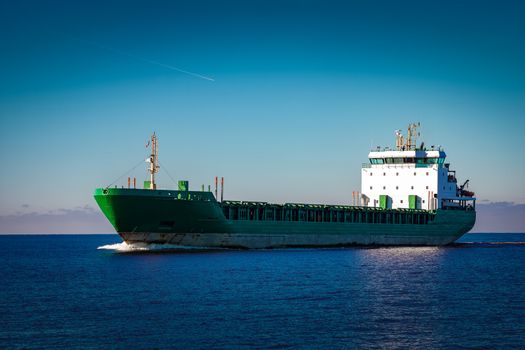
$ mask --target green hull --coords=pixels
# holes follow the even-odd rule
[[[103,212],[118,233],[126,242],[167,243],[186,246],[255,248],[360,245],[445,245],[453,242],[473,227],[475,220],[475,210],[438,210],[434,211],[394,210],[341,206],[273,205],[265,203],[218,202],[210,192],[130,189],[96,189],[94,197]],[[243,211],[249,215],[241,219]]]

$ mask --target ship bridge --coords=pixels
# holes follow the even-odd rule
[[[416,148],[416,136],[420,135],[415,131],[420,124],[410,124],[408,131],[408,136],[406,140],[398,129],[396,133],[396,149],[384,148],[378,148],[371,151],[368,156],[369,163],[363,163],[362,170],[360,199],[365,206],[397,209],[403,208],[433,210],[438,209],[473,208],[475,201],[474,194],[457,185],[456,172],[450,169],[450,164],[445,163],[446,154],[442,148],[432,146],[428,150],[423,143]]]

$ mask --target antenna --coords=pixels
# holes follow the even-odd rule
[[[402,150],[403,147],[403,143],[404,139],[400,129],[399,131],[399,129],[395,131],[396,139],[396,148],[398,151]]]

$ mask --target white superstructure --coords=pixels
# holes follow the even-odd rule
[[[363,164],[361,182],[361,204],[369,207],[422,209],[429,210],[439,209],[447,206],[474,205],[473,193],[463,190],[464,186],[458,187],[455,172],[449,169],[449,164],[445,163],[446,154],[440,147],[427,150],[422,143],[418,149],[416,145],[416,137],[420,134],[415,131],[420,124],[410,124],[408,130],[408,136],[405,141],[400,131],[396,131],[396,150],[379,149],[369,152],[369,163]]]

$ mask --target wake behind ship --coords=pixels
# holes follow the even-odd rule
[[[156,134],[152,135],[149,162],[150,180],[144,182],[144,189],[138,189],[131,185],[128,177],[128,188],[96,188],[94,198],[104,214],[125,242],[164,243],[195,247],[260,248],[293,247],[321,247],[355,245],[445,245],[455,241],[473,227],[476,218],[474,193],[465,189],[469,180],[458,186],[455,173],[445,161],[446,153],[440,148],[416,147],[417,128],[420,124],[410,124],[406,138],[396,130],[396,147],[372,150],[368,156],[369,162],[362,165],[361,192],[352,192],[352,205],[301,204],[297,203],[275,204],[264,202],[222,200],[222,182],[220,202],[217,193],[218,181],[215,177],[215,194],[209,190],[190,191],[188,181],[179,181],[177,189],[158,189],[155,179],[158,168],[158,146]]]

